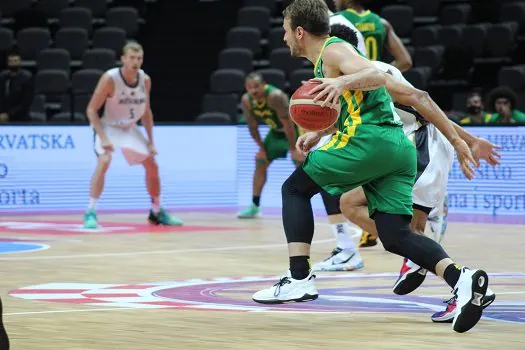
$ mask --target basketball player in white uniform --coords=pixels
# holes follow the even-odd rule
[[[182,225],[182,221],[170,215],[160,205],[160,183],[158,167],[154,157],[157,153],[153,141],[153,117],[150,105],[151,78],[140,69],[143,61],[143,49],[137,42],[130,42],[123,47],[122,67],[108,70],[100,79],[87,108],[87,116],[95,132],[95,152],[98,158],[97,166],[92,176],[89,205],[84,218],[84,227],[93,229],[98,227],[96,212],[96,203],[103,191],[105,175],[111,162],[113,150],[120,148],[129,165],[141,164],[145,167],[147,189],[151,198],[152,204],[148,220],[151,224],[160,225]],[[147,135],[147,140],[136,125],[141,120]],[[105,106],[102,117],[97,114],[101,106]]]
[[[433,209],[439,215],[444,204],[448,181],[448,175],[452,166],[454,149],[442,133],[433,125],[425,121],[414,108],[396,104],[395,110],[402,122],[405,134],[415,142],[417,150],[418,164],[418,171],[413,192],[414,213],[411,224],[414,232],[424,233],[429,214]],[[341,206],[343,213],[349,220],[371,232],[376,231],[374,222],[368,217],[367,202],[361,187],[342,195]],[[401,295],[410,293],[422,283],[427,271],[405,258],[400,275],[394,286],[394,292]],[[476,138],[454,123],[455,130],[469,145],[477,159],[483,158],[492,165],[498,164],[496,147],[485,140]],[[331,271],[345,271],[343,260],[336,255],[332,255],[324,261],[315,265],[314,270]],[[403,76],[397,68],[383,62],[374,61],[373,64],[382,71],[391,75],[397,81],[409,87],[413,87]],[[337,36],[355,45],[355,40],[347,40],[346,31],[339,26],[332,26],[332,35]],[[452,322],[454,312],[446,312],[446,320],[435,316],[443,313],[437,313],[431,318],[436,322]],[[494,292],[488,290],[483,302],[485,308],[495,300]],[[442,229],[437,227],[432,230]]]

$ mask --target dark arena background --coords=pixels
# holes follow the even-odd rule
[[[284,41],[283,10],[291,1],[267,0],[0,0],[0,252],[2,313],[11,346],[3,345],[0,327],[0,350],[101,349],[310,349],[347,347],[357,349],[525,349],[525,262],[523,255],[525,232],[525,0],[400,0],[340,1],[357,21],[374,13],[389,23],[383,44],[372,37],[365,40],[369,59],[402,65],[403,76],[416,88],[427,92],[449,118],[470,133],[500,146],[501,164],[493,166],[482,160],[472,180],[466,179],[455,157],[448,179],[447,199],[440,216],[447,231],[440,242],[457,263],[487,270],[496,300],[484,310],[482,320],[465,335],[454,332],[449,323],[437,323],[435,313],[453,311],[450,288],[430,272],[421,287],[406,296],[392,293],[403,259],[386,251],[379,239],[368,246],[361,241],[362,229],[348,222],[353,240],[358,247],[365,266],[346,271],[315,273],[319,299],[306,303],[264,305],[253,302],[252,294],[275,283],[288,267],[287,247],[281,217],[281,186],[295,168],[291,152],[271,163],[261,195],[253,194],[252,185],[260,150],[248,126],[252,121],[243,111],[241,99],[246,92],[246,77],[253,71],[289,97],[305,81],[313,77],[313,65],[305,59],[292,57]],[[143,166],[130,166],[122,145],[113,151],[101,197],[96,201],[98,228],[88,228],[85,221],[95,202],[90,193],[92,176],[99,163],[94,148],[97,139],[86,113],[92,95],[104,71],[121,66],[122,48],[130,40],[143,45],[143,70],[150,76],[154,143],[161,188],[161,196],[149,196]],[[311,256],[312,264],[324,260],[336,246],[337,230],[327,215],[320,195],[311,198],[315,217],[315,232]],[[147,213],[159,203],[163,213],[183,220],[183,226],[149,224]],[[385,21],[355,24],[366,38],[369,28],[381,29]],[[264,140],[273,122],[259,121],[258,130]],[[337,13],[334,1],[327,0],[330,10]],[[426,234],[435,236],[429,224]]]

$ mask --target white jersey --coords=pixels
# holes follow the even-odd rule
[[[351,29],[356,33],[358,41],[357,49],[366,57],[368,57],[367,55],[367,51],[364,38],[361,32],[355,27],[353,23],[348,20],[343,16],[339,14],[335,14],[335,15],[330,16],[330,25],[336,24],[340,24],[350,28]]]
[[[147,92],[145,83],[146,75],[143,70],[139,70],[138,75],[138,80],[135,86],[129,86],[123,78],[120,68],[109,69],[106,73],[114,82],[114,92],[112,97],[108,97],[105,103],[103,115],[100,121],[105,125],[125,127],[134,125],[139,121],[146,111],[147,99]]]

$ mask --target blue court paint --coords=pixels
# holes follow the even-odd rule
[[[44,250],[49,248],[49,246],[44,244],[31,242],[11,241],[0,241],[0,254],[24,253]]]

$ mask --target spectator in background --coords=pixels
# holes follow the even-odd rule
[[[516,109],[517,103],[517,97],[513,90],[505,86],[494,88],[489,94],[489,98],[488,99],[490,108],[495,112],[490,119],[490,123],[505,124],[513,124],[517,123],[521,124],[525,124],[525,113],[522,112]]]
[[[15,53],[10,53],[7,58],[7,71],[0,73],[0,123],[15,122],[23,122],[29,120],[29,109],[33,98],[31,78],[27,73],[21,70],[21,58],[19,54]]]
[[[468,94],[466,108],[467,106],[467,115],[459,120],[459,124],[464,125],[480,125],[489,123],[491,121],[492,115],[484,111],[484,105],[480,91],[473,91]]]

